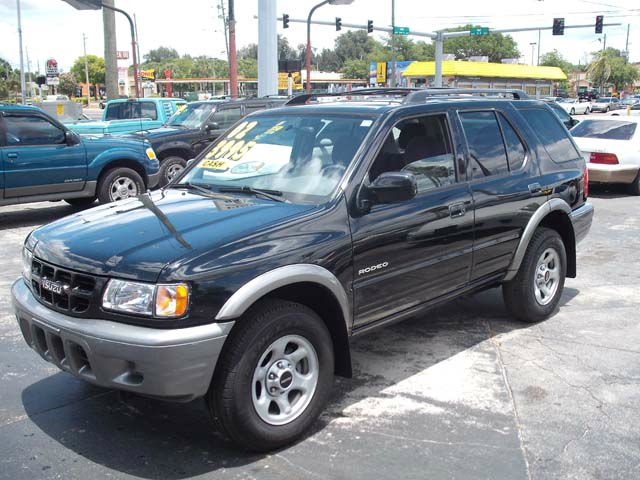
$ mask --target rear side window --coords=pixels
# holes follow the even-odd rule
[[[492,110],[485,112],[461,112],[460,117],[467,141],[471,163],[473,178],[479,178],[504,173],[509,171],[507,157],[499,125],[495,114]]]
[[[156,104],[152,102],[140,102],[140,115],[136,118],[144,118],[153,120],[157,120],[157,113]]]
[[[569,161],[580,157],[580,155],[574,146],[568,134],[556,116],[550,111],[539,108],[528,108],[519,110],[542,142],[551,159],[557,162]]]
[[[616,140],[630,140],[633,136],[637,127],[636,123],[624,121],[592,120],[584,120],[571,130],[572,136],[578,137],[594,138]]]
[[[526,150],[521,140],[507,119],[500,113],[499,117],[503,132],[510,170],[513,171],[517,170],[523,166],[526,154]]]
[[[107,105],[107,109],[105,115],[105,120],[109,121],[112,120],[123,119],[123,114],[122,109],[127,105],[124,103],[115,103],[113,104]]]

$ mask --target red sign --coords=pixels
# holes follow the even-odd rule
[[[47,76],[58,76],[58,64],[56,60],[54,59],[48,59],[46,62],[46,72]]]
[[[165,77],[166,79],[170,79],[171,77],[171,71],[168,67],[165,71]]]

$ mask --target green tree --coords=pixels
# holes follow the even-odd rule
[[[560,68],[567,75],[574,70],[574,66],[563,57],[558,50],[554,50],[543,54],[540,59],[540,65],[545,66],[551,66]]]
[[[341,72],[345,78],[354,79],[369,79],[369,61],[365,60],[355,59],[348,59],[344,64],[341,70]]]
[[[105,78],[105,67],[104,58],[93,55],[86,55],[89,75],[89,83],[95,85],[100,84],[104,84]],[[74,63],[71,69],[71,72],[79,83],[85,83],[85,57],[79,57]]]
[[[609,85],[613,86],[619,91],[640,78],[640,70],[632,64],[627,63],[619,50],[612,48],[608,48],[594,54],[594,59],[587,68],[587,74],[590,80],[596,85],[603,87]]]
[[[250,58],[246,58],[238,60],[238,70],[239,76],[247,78],[258,78],[258,71],[257,60]]]
[[[335,53],[336,53],[343,65],[347,60],[362,60],[367,59],[374,49],[374,39],[368,36],[364,30],[357,30],[347,32],[338,36],[335,41]]]
[[[62,73],[59,77],[59,82],[58,91],[62,94],[66,95],[70,97],[75,96],[76,88],[78,87],[78,83],[75,76],[72,72]]]
[[[472,56],[488,56],[490,62],[500,63],[503,58],[519,58],[520,54],[515,41],[510,35],[505,35],[497,33],[483,36],[468,36],[451,38],[444,40],[444,52],[454,54],[456,59],[466,59]],[[465,31],[470,29],[474,26],[469,24],[464,26],[446,30],[448,31]]]
[[[252,43],[238,49],[237,54],[238,59],[251,59],[258,60],[258,44]]]
[[[161,63],[167,60],[179,58],[179,54],[175,49],[161,46],[155,49],[150,50],[147,54],[144,55],[145,62],[154,63]]]

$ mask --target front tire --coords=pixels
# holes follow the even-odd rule
[[[130,198],[134,198],[145,192],[145,185],[143,180],[139,174],[130,168],[122,167],[118,167],[106,172],[100,180],[98,186],[98,199],[101,204],[109,203],[115,201]]]
[[[585,115],[588,115],[590,112],[590,110],[588,106],[585,110]]]
[[[634,180],[629,186],[629,193],[635,196],[639,196],[640,194],[640,171],[639,171]]]
[[[304,434],[318,417],[328,400],[333,382],[334,365],[333,344],[326,326],[314,311],[303,305],[287,301],[269,300],[252,307],[236,325],[226,342],[214,375],[214,379],[207,395],[207,401],[212,418],[222,431],[242,448],[253,451],[270,451],[291,443]]]
[[[503,296],[509,313],[523,322],[532,323],[547,319],[556,309],[563,292],[566,274],[566,253],[563,241],[557,231],[547,228],[539,227],[535,232],[528,247],[517,274],[513,279],[503,284]]]
[[[181,173],[187,166],[187,161],[181,157],[173,156],[165,159],[161,161],[160,170],[160,179],[159,186],[163,187],[168,184],[171,180]]]
[[[575,108],[571,108],[570,115],[575,115]]]

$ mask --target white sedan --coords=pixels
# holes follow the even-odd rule
[[[564,98],[556,101],[565,111],[571,115],[580,114],[589,114],[591,110],[590,102],[586,101],[581,101],[576,98]]]
[[[640,118],[636,117],[612,116],[587,118],[571,129],[571,133],[580,149],[588,167],[589,183],[613,183],[628,184],[631,194],[640,195]]]

